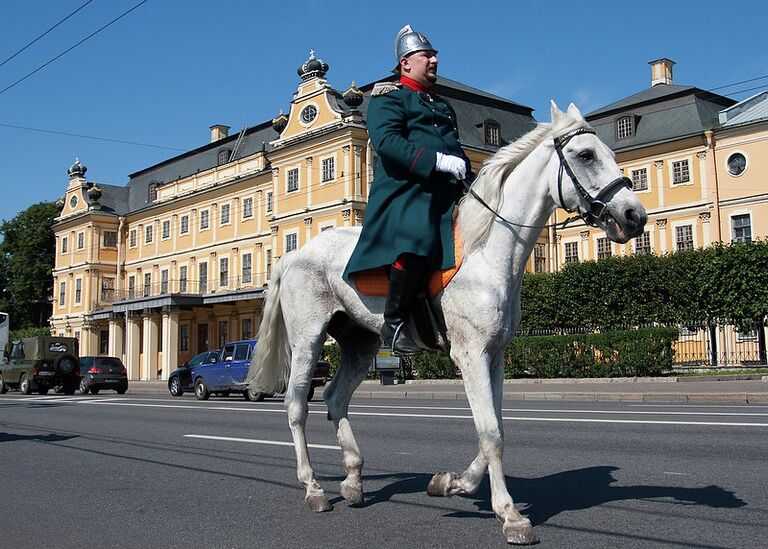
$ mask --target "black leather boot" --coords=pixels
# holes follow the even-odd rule
[[[393,267],[390,273],[389,292],[384,311],[384,324],[381,330],[381,338],[385,346],[389,348],[394,356],[407,356],[419,354],[422,350],[414,341],[408,322],[411,307],[420,289],[420,285],[423,280],[423,270],[417,269],[401,270]]]

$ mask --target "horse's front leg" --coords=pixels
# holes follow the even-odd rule
[[[492,360],[484,353],[470,353],[456,349],[455,360],[461,369],[468,400],[472,411],[481,449],[487,461],[490,480],[492,507],[496,515],[503,524],[503,532],[508,543],[517,544],[533,544],[538,542],[529,520],[518,512],[508,491],[502,465],[503,459],[503,432],[500,417],[500,404],[495,406],[491,379],[492,375],[503,377],[503,373],[492,372]],[[494,366],[498,367],[498,361],[494,361]]]

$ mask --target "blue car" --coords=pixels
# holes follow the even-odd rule
[[[227,396],[233,392],[242,393],[248,400],[247,387],[241,384],[244,380],[248,372],[252,353],[257,340],[246,340],[224,344],[215,362],[196,365],[190,371],[196,397],[200,400],[207,400],[212,393],[223,396]]]

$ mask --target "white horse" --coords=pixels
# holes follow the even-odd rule
[[[586,222],[604,230],[610,239],[621,244],[641,234],[648,216],[618,167],[611,149],[601,142],[573,104],[564,113],[552,102],[552,124],[542,124],[486,161],[467,195],[458,206],[457,228],[464,247],[464,261],[453,279],[434,301],[444,317],[451,359],[460,369],[479,440],[479,453],[463,473],[437,473],[426,488],[431,496],[451,496],[458,493],[475,493],[487,469],[491,481],[492,508],[503,525],[503,533],[510,544],[529,544],[537,542],[531,523],[515,509],[502,471],[503,429],[501,413],[504,372],[503,355],[520,321],[520,294],[525,264],[550,215],[558,206],[579,213]],[[246,382],[252,392],[275,393],[283,391],[297,458],[298,480],[306,491],[305,499],[311,511],[329,511],[331,506],[310,465],[305,430],[308,413],[307,396],[314,367],[329,333],[341,347],[341,364],[324,394],[329,419],[334,422],[347,474],[340,487],[340,494],[351,503],[363,502],[362,472],[363,458],[352,431],[348,415],[349,402],[380,348],[379,332],[383,322],[384,297],[364,297],[341,276],[361,231],[356,227],[323,232],[299,250],[282,257],[273,271],[255,352]]]

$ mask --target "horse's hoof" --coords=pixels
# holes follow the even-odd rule
[[[452,484],[459,476],[452,472],[441,472],[434,475],[427,486],[427,492],[429,496],[436,497],[452,497],[451,488]]]
[[[349,502],[353,504],[361,504],[364,502],[363,491],[361,486],[356,487],[346,484],[343,481],[340,485],[340,492],[343,498]]]
[[[330,511],[334,508],[330,503],[327,498],[324,494],[309,496],[305,499],[309,508],[313,512],[325,512]]]
[[[536,535],[533,528],[529,523],[525,525],[505,525],[503,528],[503,532],[506,538],[507,543],[515,545],[534,545],[539,543],[539,539]]]

